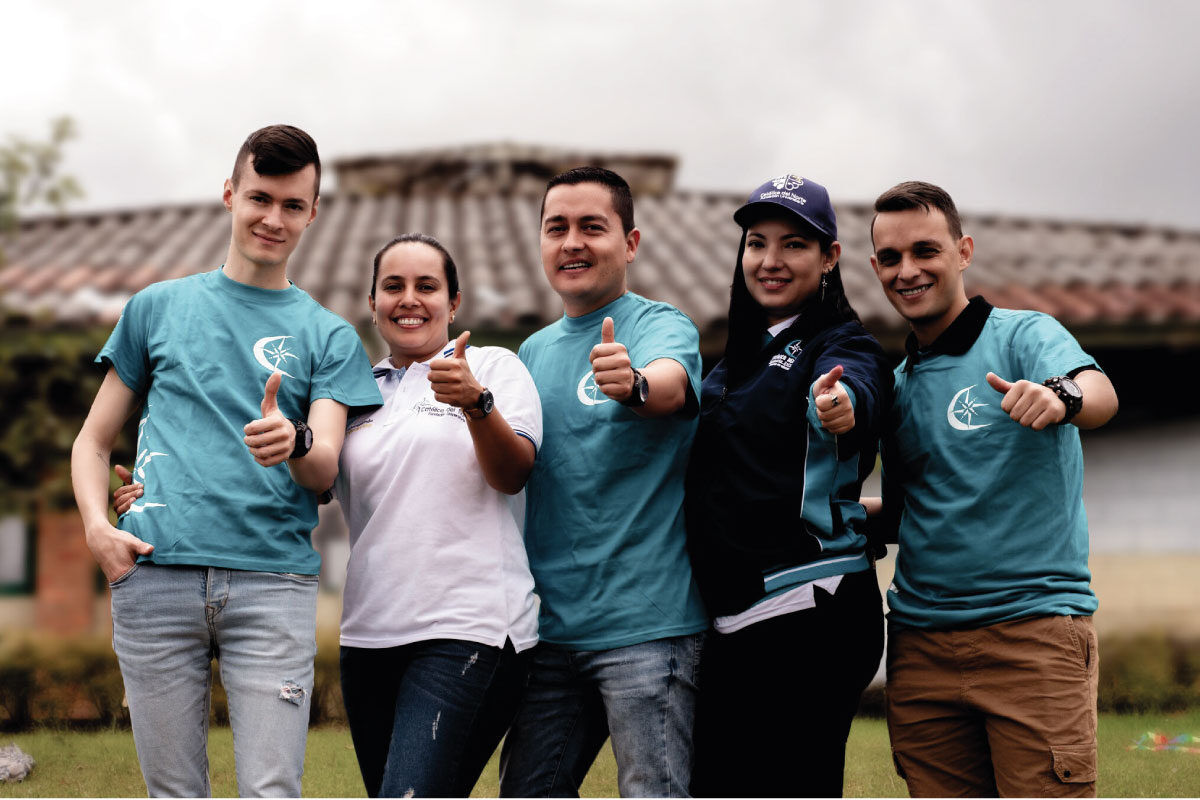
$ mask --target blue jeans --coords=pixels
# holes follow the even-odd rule
[[[112,584],[113,643],[123,676],[139,761],[150,796],[210,796],[207,750],[212,658],[217,658],[228,699],[240,796],[300,796],[313,675],[317,586],[317,576],[253,572],[219,568],[146,564],[136,565]]]
[[[507,729],[518,705],[526,680],[529,650],[519,655],[508,641],[503,649],[461,640],[439,639],[380,649],[345,647],[341,648],[341,676],[344,702],[364,784],[369,796],[467,797]]]
[[[501,797],[577,797],[580,785],[606,738],[611,737],[618,770],[618,788],[623,797],[686,797],[692,769],[692,733],[704,633],[652,641],[604,651],[574,651],[543,643],[535,647],[526,695],[505,741],[501,758]]]

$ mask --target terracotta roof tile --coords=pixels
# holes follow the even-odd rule
[[[548,323],[562,314],[561,300],[548,287],[540,265],[537,218],[541,187],[548,176],[582,161],[623,165],[643,192],[636,199],[637,221],[644,238],[628,279],[633,290],[679,305],[705,333],[722,330],[740,231],[730,217],[744,199],[743,193],[671,191],[670,158],[578,154],[509,144],[340,162],[338,185],[358,189],[322,197],[319,215],[290,261],[290,278],[320,301],[356,324],[368,323],[367,295],[373,254],[398,232],[421,231],[436,236],[450,249],[459,265],[465,300],[459,319],[466,327],[527,328]],[[976,240],[975,262],[966,274],[969,293],[980,292],[997,306],[1034,309],[1053,314],[1068,326],[1119,328],[1126,325],[1200,328],[1200,231],[965,214],[962,225]],[[0,242],[7,261],[0,267],[0,300],[10,307],[46,310],[69,322],[111,321],[129,295],[152,282],[212,269],[224,261],[231,219],[219,203],[201,203],[30,220]],[[886,301],[870,267],[869,204],[837,204],[842,274],[848,295],[866,324],[880,333],[901,334],[905,326]],[[431,192],[452,184],[457,193]],[[397,181],[409,189],[388,188]]]

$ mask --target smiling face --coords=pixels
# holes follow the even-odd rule
[[[917,208],[902,211],[877,213],[872,230],[875,252],[870,261],[890,302],[903,317],[909,321],[920,345],[929,345],[968,305],[962,273],[970,264],[973,252],[973,239],[964,235],[956,241],[950,231],[945,216],[940,210]]]
[[[316,169],[312,163],[294,173],[275,176],[260,175],[254,169],[251,156],[247,156],[247,162],[240,171],[236,188],[231,178],[226,180],[223,195],[224,204],[232,214],[232,239],[227,265],[239,269],[259,269],[283,267],[298,244],[304,231],[316,216],[318,202],[315,195]]]
[[[545,198],[540,238],[543,266],[551,286],[562,299],[567,316],[577,317],[598,309],[621,296],[626,290],[626,267],[634,260],[641,233],[636,229],[625,235],[618,213],[613,209],[611,189],[599,183],[560,184],[551,188]]]
[[[822,274],[832,269],[840,254],[840,244],[834,241],[827,251],[822,250],[812,231],[795,220],[784,217],[764,219],[751,225],[747,230],[746,246],[742,256],[743,274],[748,291],[766,313],[768,323],[773,325],[794,315],[817,292]]]
[[[375,296],[369,300],[380,333],[389,346],[393,363],[399,367],[426,360],[441,351],[449,342],[448,327],[450,318],[461,302],[461,292],[451,299],[448,290],[442,254],[428,245],[418,242],[403,242],[390,247],[382,256],[375,285]]]

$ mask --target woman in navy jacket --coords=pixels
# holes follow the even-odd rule
[[[744,232],[733,279],[726,355],[703,381],[700,422],[689,466],[687,506],[689,544],[697,580],[714,624],[705,649],[695,736],[695,770],[690,788],[696,796],[841,796],[845,744],[858,699],[879,666],[883,643],[883,614],[859,495],[862,482],[874,466],[880,429],[891,395],[892,373],[876,340],[861,326],[842,289],[835,215],[825,188],[809,180],[789,174],[763,184],[733,216]]]

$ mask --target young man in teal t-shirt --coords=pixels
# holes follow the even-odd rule
[[[973,256],[973,239],[963,235],[954,202],[942,189],[927,183],[907,182],[888,190],[875,201],[872,265],[890,302],[912,325],[907,357],[895,371],[895,401],[882,446],[884,478],[883,521],[899,529],[895,582],[888,593],[888,722],[895,762],[912,796],[1095,796],[1098,657],[1091,615],[1098,605],[1089,585],[1087,524],[1082,501],[1083,464],[1078,429],[1101,427],[1116,413],[1117,399],[1111,382],[1062,326],[1045,314],[992,308],[980,297],[967,300],[962,277]]]
[[[233,224],[227,261],[220,269],[151,286],[132,297],[97,361],[109,368],[72,452],[72,479],[89,546],[111,585],[114,649],[121,666],[140,763],[150,796],[206,796],[210,794],[206,750],[211,658],[217,657],[230,708],[240,796],[299,796],[313,677],[318,556],[308,538],[316,522],[316,495],[334,483],[348,409],[377,406],[382,401],[355,330],[287,280],[287,260],[317,212],[320,164],[314,141],[300,129],[278,124],[252,133],[239,151],[222,197]],[[134,476],[141,493],[114,528],[108,521],[107,501],[110,449],[124,422],[141,407]]]
[[[527,693],[505,741],[501,767],[502,796],[574,796],[606,737],[612,736],[621,796],[686,796],[691,770],[691,737],[699,656],[707,623],[686,552],[683,500],[685,470],[695,427],[700,374],[697,331],[689,319],[673,307],[627,292],[626,271],[640,244],[629,186],[619,175],[600,168],[578,168],[551,179],[544,195],[540,236],[543,267],[551,285],[564,301],[564,317],[530,337],[518,351],[536,384],[543,407],[544,439],[527,486],[526,546],[540,601],[540,628]]]

